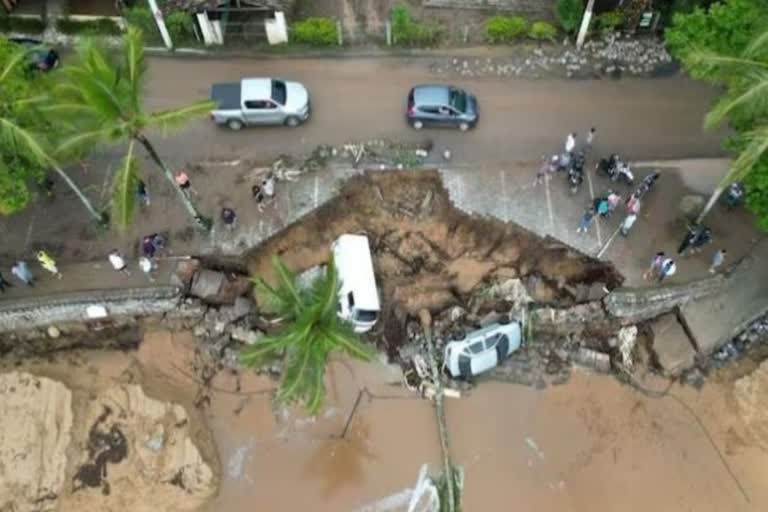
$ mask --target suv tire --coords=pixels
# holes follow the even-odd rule
[[[414,129],[419,130],[423,128],[423,122],[419,120],[416,120],[412,122],[412,125]]]
[[[468,123],[464,122],[463,122],[459,124],[459,129],[463,132],[465,132],[469,130],[470,126]]]
[[[294,116],[288,116],[285,121],[285,125],[292,128],[298,127],[300,123],[300,119]]]
[[[234,119],[229,119],[231,120],[227,121],[227,125],[231,130],[236,131],[240,130],[243,126],[243,124],[240,120]]]

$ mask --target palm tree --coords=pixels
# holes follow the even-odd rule
[[[50,167],[67,185],[76,195],[93,219],[100,224],[106,224],[106,216],[96,211],[89,200],[61,167],[49,150],[49,142],[45,136],[23,126],[16,119],[0,116],[0,146],[9,150],[16,154],[23,155],[35,164],[43,168]],[[0,89],[5,81],[10,79],[15,70],[27,59],[27,52],[19,51],[11,57],[0,72]],[[41,101],[42,97],[31,97],[16,102],[16,107],[33,107]],[[0,159],[0,173],[10,173],[1,159]]]
[[[697,221],[700,223],[714,205],[721,194],[731,183],[743,179],[763,156],[768,155],[768,29],[749,44],[740,56],[733,57],[706,51],[694,51],[686,59],[693,65],[703,65],[715,70],[719,80],[727,85],[728,91],[705,117],[705,128],[719,127],[727,118],[731,118],[732,123],[739,133],[740,151],[727,174],[719,182]]]
[[[324,275],[319,277],[308,287],[299,287],[295,276],[276,256],[273,261],[277,283],[274,287],[260,278],[254,279],[259,297],[285,323],[277,333],[269,335],[257,343],[244,349],[240,360],[249,367],[260,366],[271,360],[280,359],[284,360],[284,368],[277,396],[277,400],[288,403],[299,402],[312,414],[316,414],[322,407],[326,393],[324,381],[325,369],[330,355],[335,352],[341,352],[362,360],[370,360],[373,352],[360,341],[350,325],[339,318],[337,314],[338,293],[340,284],[335,266],[331,257]]]
[[[78,48],[78,61],[59,70],[60,78],[53,86],[53,101],[47,110],[69,125],[73,133],[57,149],[63,154],[77,153],[101,143],[114,143],[134,141],[144,147],[151,158],[174,188],[187,212],[201,227],[210,228],[210,219],[203,218],[185,192],[176,185],[173,174],[145,134],[148,128],[160,128],[164,134],[169,128],[179,126],[194,118],[209,113],[213,106],[212,102],[202,101],[171,110],[156,112],[147,112],[142,100],[146,66],[143,41],[141,30],[131,26],[126,33],[120,54],[115,54],[98,45],[92,40],[86,40]],[[121,221],[131,222],[136,190],[129,194],[121,194],[122,201],[113,201],[113,209],[122,209],[117,218]],[[133,177],[117,176],[116,183],[125,185],[138,176],[138,165],[130,151],[130,157],[121,168],[120,173],[128,173]]]

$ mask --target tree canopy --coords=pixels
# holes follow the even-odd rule
[[[26,68],[23,55],[17,46],[0,37],[0,120],[3,128],[0,132],[0,214],[9,215],[18,212],[27,206],[34,196],[30,186],[36,181],[42,180],[46,173],[45,168],[34,155],[22,150],[18,134],[8,129],[11,125],[22,126],[30,132],[45,133],[48,129],[42,117],[35,114],[31,104],[27,102],[38,94],[39,82]]]
[[[341,320],[337,315],[338,293],[340,282],[332,257],[328,264],[326,272],[307,287],[300,286],[295,276],[276,256],[273,262],[277,283],[273,286],[260,278],[254,279],[260,301],[282,319],[282,328],[245,349],[241,357],[244,364],[253,367],[262,365],[272,360],[280,359],[285,363],[277,396],[277,400],[288,403],[300,402],[312,415],[321,410],[325,397],[325,368],[331,353],[340,352],[365,361],[371,359],[371,350],[361,342],[349,324]]]
[[[707,9],[697,8],[686,14],[678,14],[673,17],[673,26],[665,33],[668,47],[692,76],[724,86],[724,92],[705,119],[705,127],[714,127],[727,122],[735,133],[725,141],[725,147],[735,154],[733,164],[716,191],[716,195],[730,183],[739,180],[744,181],[747,191],[747,206],[757,217],[758,226],[768,231],[768,3],[764,0],[727,0],[713,4]]]

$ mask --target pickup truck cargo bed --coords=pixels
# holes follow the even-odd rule
[[[241,105],[241,84],[237,82],[230,83],[220,83],[212,85],[211,94],[211,99],[217,103],[216,110],[231,110],[240,109]]]

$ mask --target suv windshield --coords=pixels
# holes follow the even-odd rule
[[[374,322],[377,318],[377,312],[369,310],[357,310],[355,316],[357,321],[368,322]]]
[[[449,99],[450,105],[458,111],[462,113],[466,112],[467,100],[466,94],[464,91],[457,89],[451,89]]]
[[[285,105],[286,101],[287,92],[285,83],[277,80],[272,80],[272,87],[271,96],[274,101],[280,105]]]

